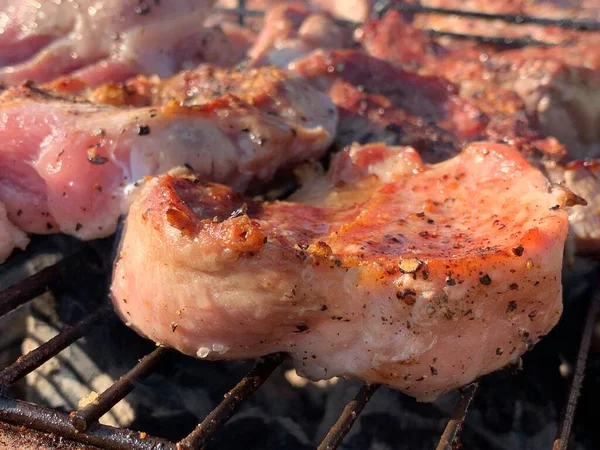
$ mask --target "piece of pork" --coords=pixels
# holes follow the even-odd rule
[[[65,74],[79,71],[79,76],[88,83],[97,84],[108,81],[119,81],[136,74],[157,74],[161,76],[168,76],[185,67],[189,68],[205,60],[209,54],[221,59],[226,58],[231,51],[228,44],[220,41],[218,29],[205,30],[202,25],[213,5],[214,0],[171,0],[167,1],[139,0],[109,0],[100,2],[95,0],[44,1],[22,0],[4,0],[0,5],[0,81],[9,84],[17,84],[27,80],[44,82]]]
[[[274,7],[284,4],[294,3],[304,5],[314,10],[320,10],[332,15],[335,18],[352,22],[362,22],[370,18],[373,5],[376,1],[370,0],[299,0],[246,0],[246,8],[257,11],[267,11]],[[225,8],[234,9],[238,7],[238,0],[218,0],[217,5]],[[249,22],[254,23],[256,18],[250,17]]]
[[[586,40],[590,34],[600,37],[598,33],[582,32],[572,29],[554,26],[547,26],[525,23],[512,23],[500,20],[485,20],[477,18],[445,14],[417,14],[415,20],[416,27],[450,32],[493,37],[520,38],[529,38],[539,41],[554,44],[565,43],[580,39]],[[583,1],[559,0],[516,0],[500,1],[478,0],[420,0],[421,5],[437,8],[455,9],[493,14],[505,14],[530,17],[592,21],[600,20],[600,6],[596,0]]]
[[[337,50],[325,51],[319,50],[302,59],[289,64],[289,68],[303,76],[319,89],[327,92],[340,111],[339,131],[336,140],[340,147],[356,142],[386,142],[393,145],[406,144],[417,146],[427,161],[440,161],[455,153],[462,143],[482,138],[489,120],[472,102],[458,97],[455,87],[445,79],[434,76],[423,76],[397,68],[389,63],[358,50]]]
[[[335,155],[329,173],[298,190],[289,200],[259,204],[235,194],[230,188],[193,177],[162,176],[149,180],[130,209],[113,277],[112,296],[117,310],[130,327],[158,343],[201,358],[216,359],[251,358],[278,351],[289,352],[301,373],[314,379],[348,375],[390,386],[428,402],[445,392],[513,362],[556,324],[561,313],[561,271],[568,216],[561,206],[566,198],[561,189],[551,189],[545,177],[508,146],[486,142],[469,145],[459,156],[439,164],[425,165],[414,149],[376,144],[354,147]]]
[[[571,231],[575,241],[576,250],[578,254],[597,258],[600,253],[600,160],[579,160],[562,164],[552,162],[546,163],[546,172],[550,180],[564,186],[574,193],[587,201],[587,205],[576,206],[570,209],[569,216]]]
[[[188,165],[204,178],[230,184],[233,188],[243,190],[251,181],[264,182],[269,180],[278,169],[321,156],[333,140],[337,119],[335,109],[327,97],[311,88],[304,80],[274,69],[263,69],[245,72],[229,71],[218,72],[204,66],[195,74],[195,96],[184,101],[176,96],[175,81],[171,79],[171,96],[164,95],[138,107],[117,107],[91,103],[27,85],[7,91],[0,98],[0,139],[2,147],[0,154],[0,201],[5,204],[10,221],[23,231],[41,234],[63,232],[86,240],[107,236],[114,232],[118,217],[125,209],[123,201],[136,182],[146,175],[164,173],[174,167]],[[230,84],[237,84],[236,94],[214,90],[215,84],[201,85],[202,74],[217,76],[224,86],[229,75]]]
[[[461,97],[470,98],[490,90],[496,97],[501,90],[517,93],[523,101],[527,112],[533,119],[542,134],[556,137],[568,148],[572,158],[598,157],[600,153],[598,125],[600,121],[600,40],[583,39],[573,45],[550,48],[536,47],[503,51],[487,46],[481,46],[464,49],[454,49],[442,48],[427,35],[414,28],[396,11],[389,11],[382,20],[371,22],[356,32],[356,36],[369,54],[410,70],[426,75],[442,76],[459,86]],[[407,36],[411,43],[410,50],[401,44]]]
[[[255,67],[266,65],[272,65],[282,68],[286,68],[288,64],[307,55],[315,49],[326,49],[345,48],[351,41],[351,33],[349,28],[340,26],[326,13],[316,13],[307,6],[301,3],[283,3],[269,9],[265,17],[264,25],[253,46],[248,53],[250,59],[249,65]]]
[[[15,248],[25,249],[29,243],[29,239],[26,234],[9,221],[6,208],[2,202],[0,202],[0,262],[5,261]]]

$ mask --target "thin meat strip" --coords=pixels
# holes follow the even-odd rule
[[[213,360],[251,358],[279,351],[289,352],[301,373],[315,379],[346,375],[385,384],[426,401],[515,361],[554,326],[561,315],[561,267],[567,227],[568,192],[555,188],[515,150],[506,145],[484,142],[468,145],[458,156],[438,164],[426,165],[413,148],[378,145],[355,146],[336,155],[327,174],[305,185],[287,201],[258,203],[238,195],[226,186],[204,182],[194,176],[163,176],[150,179],[130,209],[112,281],[112,295],[116,309],[129,326],[154,341],[190,355]]]

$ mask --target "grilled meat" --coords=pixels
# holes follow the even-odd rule
[[[335,18],[354,22],[362,22],[370,18],[372,8],[375,2],[372,0],[346,0],[342,1],[336,0],[246,0],[246,7],[251,10],[266,11],[284,4],[291,4],[302,5],[310,8],[315,11],[324,11],[334,16]],[[216,5],[228,8],[237,8],[238,5],[237,0],[218,0]],[[250,17],[249,22],[255,23],[254,18]]]
[[[288,4],[284,3],[270,8],[266,15],[264,25],[255,43],[248,53],[251,66],[273,65],[285,69],[289,63],[306,55],[315,49],[342,48],[347,46],[351,41],[351,35],[349,29],[340,26],[328,15],[324,13],[314,13],[308,7],[298,3]]]
[[[427,14],[417,14],[415,24],[419,27],[456,33],[473,34],[482,36],[516,38],[530,38],[538,41],[556,44],[586,38],[589,34],[582,35],[579,31],[560,27],[518,23],[515,24],[499,20],[489,20],[451,15]],[[587,20],[598,20],[600,16],[600,6],[596,0],[586,0],[573,2],[569,0],[514,0],[502,1],[476,0],[421,0],[420,3],[425,6],[481,12],[492,14],[506,14],[556,19]],[[600,34],[594,33],[597,38]]]
[[[569,212],[569,220],[571,227],[571,233],[574,237],[577,251],[581,255],[597,257],[600,253],[600,160],[589,160],[583,161],[579,160],[564,164],[552,163],[546,164],[546,172],[550,180],[564,186],[574,193],[587,201],[587,207],[580,206],[572,208]]]
[[[26,80],[44,82],[65,74],[75,72],[89,84],[98,84],[109,81],[119,81],[137,74],[154,74],[168,76],[185,67],[191,68],[200,62],[231,63],[235,49],[222,30],[215,28],[205,29],[201,26],[214,2],[210,0],[173,0],[161,2],[130,0],[110,0],[101,2],[89,0],[61,1],[4,0],[0,6],[0,81],[9,84],[17,84]]]
[[[62,232],[84,239],[92,239],[112,234],[123,208],[122,202],[135,183],[146,175],[164,173],[174,167],[188,165],[205,179],[227,183],[240,190],[253,180],[268,181],[280,167],[321,156],[333,139],[337,118],[334,107],[327,97],[311,88],[302,80],[274,69],[263,69],[246,72],[216,71],[204,66],[195,73],[188,73],[164,83],[165,89],[156,97],[140,98],[140,106],[135,108],[109,106],[90,103],[27,85],[7,91],[0,98],[0,109],[4,118],[0,125],[0,140],[3,146],[0,155],[0,202],[4,202],[10,221],[23,231],[40,234]],[[228,84],[237,87],[225,93],[214,88]]]
[[[13,225],[9,220],[7,216],[7,212],[4,204],[0,202],[0,262],[5,260],[12,252],[14,248],[25,249],[29,243],[29,239],[25,233]]]
[[[542,133],[556,137],[568,147],[573,158],[578,158],[600,154],[598,127],[600,115],[600,40],[583,39],[571,45],[551,48],[531,48],[503,51],[488,46],[457,49],[442,48],[428,36],[409,25],[397,11],[391,11],[380,21],[373,21],[358,31],[356,35],[368,53],[402,67],[423,74],[441,75],[459,86],[463,97],[470,98],[484,91],[491,91],[496,96],[503,91],[514,92],[520,96],[528,114],[532,117]],[[410,51],[400,44],[408,35],[415,51]]]
[[[453,94],[454,86],[444,79],[433,76],[422,76],[396,68],[388,63],[357,50],[334,50],[330,51],[317,51],[303,59],[291,63],[289,67],[306,78],[316,87],[328,93],[340,111],[340,122],[337,142],[340,147],[355,142],[386,142],[390,144],[409,144],[418,146],[427,161],[439,161],[455,153],[462,142],[473,140],[482,136],[488,121],[487,117],[470,102],[464,100]]]
[[[335,156],[328,174],[299,189],[288,201],[257,203],[235,194],[230,188],[193,177],[164,176],[150,179],[130,209],[112,284],[112,296],[119,313],[136,331],[159,343],[201,358],[216,359],[250,358],[278,351],[289,352],[301,373],[316,379],[344,375],[388,385],[426,401],[514,361],[557,323],[562,308],[560,279],[563,249],[567,231],[567,214],[561,207],[567,197],[559,188],[551,190],[545,177],[508,146],[484,142],[469,145],[455,158],[433,165],[424,164],[414,149],[374,144],[348,149]]]

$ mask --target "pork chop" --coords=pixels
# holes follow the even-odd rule
[[[122,203],[138,181],[146,175],[164,173],[174,167],[188,165],[205,179],[226,183],[242,191],[251,181],[268,182],[278,169],[321,156],[333,140],[337,119],[335,109],[327,97],[313,89],[302,80],[274,69],[263,69],[247,72],[213,72],[205,67],[187,77],[194,80],[194,97],[187,98],[186,92],[174,88],[184,86],[174,79],[158,98],[149,97],[137,107],[119,107],[97,104],[27,85],[7,91],[0,98],[0,109],[3,119],[0,123],[0,201],[5,204],[10,221],[23,231],[41,234],[63,232],[86,240],[107,236],[114,232],[118,217],[127,207]],[[214,90],[215,83],[200,84],[201,74],[212,74],[222,86],[239,82],[237,88],[228,92]],[[178,92],[188,99],[178,98]]]
[[[148,181],[130,209],[114,272],[112,294],[116,309],[129,326],[150,339],[190,355],[213,360],[251,358],[278,351],[289,352],[301,374],[317,379],[348,375],[391,386],[426,402],[516,360],[555,325],[561,313],[561,271],[568,216],[562,207],[569,198],[560,188],[552,189],[545,177],[508,146],[485,142],[468,145],[457,157],[435,165],[425,165],[414,149],[376,144],[353,147],[335,155],[328,174],[303,187],[287,201],[257,203],[238,195],[226,186],[204,182],[196,177],[160,176]]]
[[[307,6],[297,3],[288,4],[284,3],[270,8],[266,14],[263,27],[254,44],[248,53],[250,66],[255,67],[266,65],[273,65],[285,69],[291,62],[307,55],[315,49],[322,49],[345,48],[351,41],[351,33],[349,28],[345,28],[339,25],[327,13],[316,13]]]
[[[533,118],[541,133],[555,137],[568,147],[573,158],[581,158],[600,155],[598,125],[600,117],[600,37],[591,38],[587,35],[571,45],[548,48],[535,47],[503,51],[489,46],[475,46],[460,49],[444,48],[424,33],[412,26],[396,11],[389,11],[382,20],[372,21],[357,31],[356,36],[369,54],[404,68],[421,74],[442,76],[458,86],[462,97],[470,99],[485,90],[495,96],[505,97],[504,91],[513,92],[521,97],[528,115]],[[407,39],[411,46],[401,45]]]
[[[353,143],[384,142],[394,145],[405,144],[417,145],[426,161],[438,161],[453,155],[463,142],[475,140],[482,137],[489,119],[470,101],[459,98],[453,85],[446,80],[436,76],[423,76],[400,69],[387,62],[369,55],[360,50],[319,50],[289,65],[290,70],[299,73],[319,89],[328,93],[340,112],[339,132],[335,140],[340,147]]]
[[[0,202],[0,262],[5,261],[15,248],[25,249],[29,243],[29,239],[26,234],[10,222],[7,216],[7,212],[4,204]]]
[[[75,72],[89,84],[99,84],[109,81],[120,81],[137,74],[169,76],[185,67],[190,68],[201,62],[233,62],[229,57],[235,54],[234,40],[230,41],[218,27],[204,28],[202,24],[213,6],[214,0],[172,0],[163,2],[150,0],[110,0],[99,2],[95,0],[58,1],[4,0],[0,5],[0,81],[9,84],[16,84],[29,80],[44,82],[61,75]]]

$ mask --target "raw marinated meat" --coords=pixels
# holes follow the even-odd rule
[[[251,358],[277,351],[289,352],[301,374],[317,379],[343,375],[388,385],[428,402],[444,393],[515,361],[556,324],[561,313],[561,264],[568,223],[564,205],[572,204],[572,195],[560,188],[551,189],[545,177],[510,146],[485,142],[468,145],[457,157],[435,165],[424,164],[414,149],[376,144],[353,147],[335,155],[328,174],[304,186],[287,201],[258,203],[238,195],[226,186],[204,182],[194,176],[163,176],[149,179],[129,211],[113,277],[112,296],[117,310],[130,327],[156,342],[200,358],[221,359]]]

